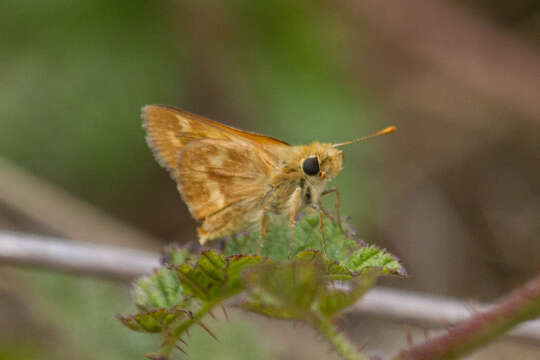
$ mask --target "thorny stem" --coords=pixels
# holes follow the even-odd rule
[[[211,311],[214,307],[220,303],[219,301],[215,302],[210,302],[206,303],[196,312],[195,312],[190,320],[184,322],[175,328],[168,334],[169,338],[162,343],[160,350],[160,354],[168,356],[175,347],[175,343],[182,333],[183,333],[193,325],[199,323],[201,319]]]
[[[356,349],[355,345],[350,342],[343,333],[339,332],[337,328],[333,325],[329,319],[323,315],[316,313],[312,313],[308,320],[311,325],[328,341],[340,357],[345,360],[367,360],[368,357]]]
[[[454,359],[467,354],[477,349],[500,336],[520,322],[530,320],[540,316],[540,274],[522,287],[515,290],[508,296],[497,303],[491,310],[475,315],[460,325],[450,329],[447,333],[401,352],[393,359],[397,360],[424,359]]]

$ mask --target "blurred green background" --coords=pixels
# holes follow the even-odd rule
[[[315,140],[338,142],[367,134],[395,123],[399,131],[390,136],[345,148],[345,169],[333,183],[342,190],[342,209],[363,239],[384,246],[403,260],[411,279],[386,284],[442,294],[489,301],[540,270],[540,52],[540,4],[536,1],[416,1],[391,4],[374,1],[193,1],[4,1],[0,2],[0,157],[45,183],[49,183],[159,241],[148,245],[156,249],[171,241],[184,242],[196,239],[195,225],[166,172],[155,163],[145,143],[140,121],[140,107],[153,103],[173,105],[240,128],[269,135],[297,145]],[[129,308],[129,287],[112,282],[0,266],[0,359],[139,358],[153,347],[149,340],[123,329],[112,316]],[[229,324],[220,322],[222,343],[194,333],[190,349],[191,359],[314,359],[302,346],[285,346],[286,338],[263,339],[265,323],[240,316]],[[0,229],[49,234],[86,240],[99,222],[77,232],[70,228],[71,217],[53,227],[20,210],[33,207],[33,201],[15,196],[26,191],[19,182],[6,185],[0,208]],[[316,343],[312,333],[297,336]],[[95,241],[130,243],[115,238]],[[6,179],[13,168],[0,168]]]

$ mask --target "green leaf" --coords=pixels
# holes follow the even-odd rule
[[[174,346],[176,338],[181,337],[194,325],[217,305],[226,299],[236,295],[245,289],[245,283],[241,276],[244,269],[262,261],[262,257],[254,255],[238,255],[225,257],[215,251],[206,250],[202,252],[195,263],[186,262],[172,269],[183,286],[183,295],[190,298],[189,308],[193,313],[193,317],[175,323],[170,332],[163,334],[164,339],[160,351],[164,358],[168,357]]]
[[[165,331],[173,321],[190,318],[192,317],[191,312],[181,309],[175,308],[170,310],[166,309],[159,309],[151,311],[143,312],[134,315],[126,316],[117,315],[117,318],[127,327],[135,331],[153,333],[157,333]]]
[[[150,274],[152,275],[145,276],[137,280],[134,287],[135,301],[136,305],[140,308],[148,310],[164,308],[169,309],[181,303],[185,300],[181,283],[175,273],[167,268],[163,267]]]
[[[352,305],[374,285],[378,277],[388,272],[387,265],[394,262],[388,263],[386,255],[382,250],[375,248],[369,248],[371,256],[365,256],[366,262],[358,263],[355,272],[343,265],[322,256],[320,252],[311,250],[301,251],[291,262],[283,263],[269,261],[248,270],[245,277],[249,290],[249,297],[239,305],[244,309],[268,316],[286,319],[311,319],[313,314],[321,314],[325,316],[331,316],[347,307]],[[374,262],[377,257],[382,262]],[[338,281],[343,278],[349,281]]]
[[[382,275],[391,275],[406,276],[406,272],[404,268],[396,257],[373,245],[368,246],[362,247],[355,251],[346,258],[344,259],[343,263],[352,273],[362,273],[364,270],[372,268],[380,269]]]
[[[302,251],[309,250],[322,250],[321,243],[321,234],[319,226],[319,216],[316,214],[302,217],[295,225],[294,230],[293,248],[292,252],[293,256]],[[288,224],[284,223],[272,223],[268,226],[262,249],[262,255],[273,260],[288,261],[288,255],[290,232]],[[325,218],[323,224],[324,233],[325,237],[328,257],[338,259],[357,246],[356,241],[349,238],[340,232],[338,225],[330,220]],[[259,240],[259,232],[237,234],[227,239],[226,246],[224,253],[227,255],[238,254],[253,254],[257,251]]]
[[[269,263],[263,264],[247,272],[246,277],[247,283],[251,286],[257,288],[258,293],[264,293],[268,296],[276,300],[280,304],[294,312],[304,312],[309,309],[317,297],[321,284],[324,284],[322,268],[319,263],[313,263],[309,261],[296,260],[287,264]]]
[[[164,250],[162,258],[164,264],[171,266],[178,266],[183,264],[191,258],[195,256],[194,252],[186,247],[182,247],[175,244],[167,246]]]
[[[214,251],[207,250],[202,252],[198,260],[195,264],[185,263],[175,268],[177,277],[183,285],[185,293],[190,295],[205,302],[218,301],[234,295],[243,290],[244,286],[243,282],[240,276],[243,269],[248,266],[258,263],[262,261],[262,257],[254,255],[241,255],[225,257]]]
[[[375,283],[376,280],[380,274],[380,271],[374,269],[370,269],[361,275],[356,277],[350,281],[337,284],[342,286],[327,286],[323,292],[321,292],[317,306],[318,311],[328,317],[329,317],[350,306],[357,302]]]
[[[326,272],[335,280],[339,279],[346,280],[359,275],[367,269],[372,268],[380,269],[380,275],[389,275],[406,276],[406,272],[396,257],[373,245],[368,246],[343,234],[335,222],[325,218],[323,229],[326,246],[326,254],[323,258],[326,265]],[[322,251],[321,240],[321,233],[319,225],[319,215],[307,215],[297,222],[294,229],[293,254],[296,258],[306,259],[315,256]],[[261,254],[272,260],[283,261],[288,261],[289,236],[289,224],[277,223],[269,226]],[[224,254],[253,253],[257,250],[260,235],[256,232],[237,235],[228,239]]]
[[[190,327],[198,323],[217,305],[226,299],[243,291],[246,283],[242,277],[243,270],[248,267],[262,262],[262,257],[253,255],[235,255],[226,257],[215,251],[206,250],[200,253],[196,261],[192,261],[194,255],[184,248],[168,247],[165,258],[167,264],[173,264],[183,260],[181,264],[174,266],[163,267],[153,273],[138,280],[135,285],[135,292],[136,304],[143,310],[137,314],[125,317],[118,316],[119,320],[132,330],[149,332],[162,334],[162,343],[158,353],[151,355],[160,358],[167,359],[174,348],[178,338],[182,338]]]
[[[244,310],[253,312],[268,317],[286,320],[293,320],[302,319],[305,315],[305,311],[298,312],[297,310],[293,308],[285,307],[278,301],[267,295],[254,293],[250,295],[249,300],[241,301],[238,306]]]
[[[323,269],[319,260],[315,262],[296,259],[290,263],[282,264],[274,262],[268,262],[255,267],[246,272],[245,278],[249,288],[249,297],[239,305],[245,309],[265,315],[279,318],[302,319],[307,317],[317,299],[322,286],[324,286]]]

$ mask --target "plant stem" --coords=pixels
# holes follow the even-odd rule
[[[423,359],[455,359],[471,352],[500,336],[517,324],[540,316],[540,274],[522,287],[515,290],[508,296],[497,303],[491,310],[474,315],[470,319],[451,329],[445,334],[400,352],[394,359],[398,360]]]
[[[334,349],[344,360],[368,360],[367,356],[356,349],[349,339],[335,327],[328,318],[323,315],[316,313],[311,313],[308,321],[318,332],[324,336]]]
[[[174,328],[171,332],[165,335],[167,338],[163,342],[160,348],[159,353],[167,358],[175,347],[175,344],[178,338],[189,329],[192,325],[196,324],[206,315],[218,304],[221,302],[217,301],[211,301],[203,304],[199,310],[193,314],[193,317],[189,320],[184,322],[178,326]]]

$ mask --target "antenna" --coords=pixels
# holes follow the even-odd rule
[[[396,126],[389,126],[385,128],[376,133],[366,136],[350,141],[334,144],[333,143],[333,147],[338,147],[358,142],[366,140],[375,137],[393,132],[396,130]]]

